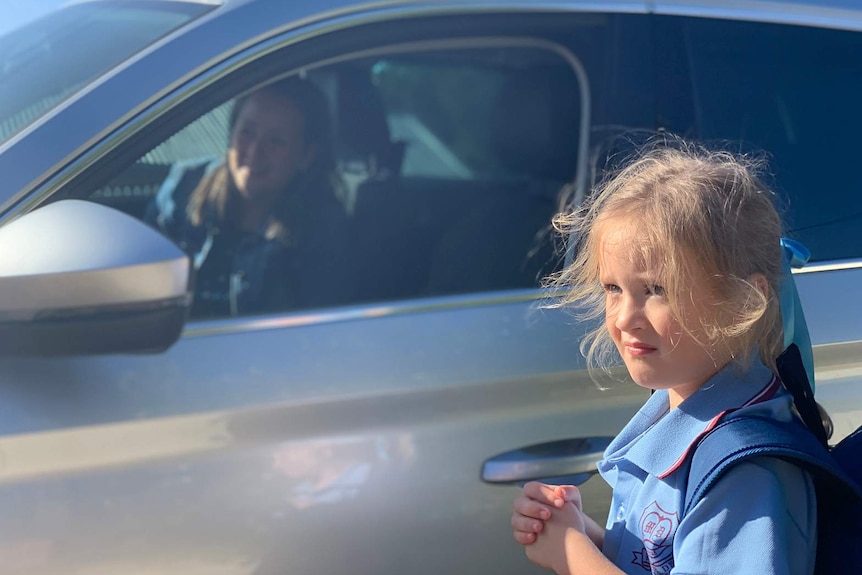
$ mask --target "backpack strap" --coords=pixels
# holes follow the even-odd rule
[[[784,422],[752,416],[729,419],[719,424],[699,441],[692,457],[683,516],[687,514],[730,467],[738,462],[754,457],[768,456],[781,458],[797,465],[811,473],[817,485],[827,485],[843,491],[852,498],[862,501],[862,489],[841,468],[827,450],[814,435],[796,421]]]
[[[828,448],[828,438],[830,434],[826,432],[821,414],[816,403],[813,390],[810,384],[799,348],[795,343],[791,343],[776,360],[779,376],[784,386],[792,395],[794,404],[803,422],[824,448]]]

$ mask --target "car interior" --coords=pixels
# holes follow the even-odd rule
[[[399,57],[420,70],[442,59],[502,71],[492,99],[488,103],[487,128],[479,145],[493,161],[494,170],[457,175],[423,172],[422,160],[410,160],[411,147],[422,144],[393,135],[393,116],[374,81],[380,58],[354,60],[309,71],[306,75],[319,86],[331,102],[339,170],[347,192],[352,241],[343,248],[352,252],[361,264],[347,286],[355,303],[463,293],[537,287],[542,277],[558,268],[563,259],[552,234],[551,220],[559,210],[575,174],[580,119],[579,86],[571,67],[558,57],[535,62],[516,62],[507,69],[498,50],[432,53]],[[222,156],[227,141],[229,102],[196,120],[156,147],[90,197],[140,219],[174,161]],[[439,147],[446,145],[432,135],[425,138]],[[443,159],[456,155],[444,149],[439,153]],[[405,158],[414,163],[405,167]]]

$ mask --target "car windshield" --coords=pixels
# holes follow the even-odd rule
[[[31,124],[99,76],[113,68],[158,39],[213,8],[212,4],[160,1],[113,0],[72,4],[0,37],[0,143],[4,142]]]

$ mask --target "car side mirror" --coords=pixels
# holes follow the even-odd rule
[[[84,200],[62,200],[30,212],[0,228],[0,356],[33,355],[41,356],[163,351],[178,339],[186,318],[190,300],[189,288],[190,264],[188,257],[175,245],[155,230],[134,218],[111,208]]]

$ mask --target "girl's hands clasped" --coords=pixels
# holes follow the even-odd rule
[[[526,484],[514,503],[514,510],[511,521],[516,541],[525,546],[526,556],[535,564],[562,573],[567,572],[568,561],[566,539],[572,536],[586,537],[588,521],[582,513],[579,489],[573,486],[555,486],[534,482]]]
[[[542,533],[545,528],[545,522],[551,519],[553,510],[563,508],[566,503],[571,503],[580,512],[582,508],[579,489],[574,486],[559,486],[549,485],[537,482],[530,482],[525,485],[520,494],[516,499],[513,506],[514,510],[511,521],[514,539],[521,545],[530,545],[536,542],[538,534]]]

